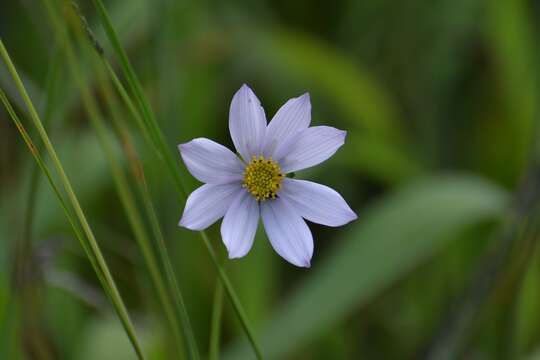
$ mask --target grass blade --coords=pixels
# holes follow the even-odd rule
[[[221,327],[223,304],[223,286],[221,282],[217,282],[215,288],[214,300],[210,333],[209,360],[218,360],[219,358]]]
[[[3,90],[0,87],[0,99],[17,128],[29,150],[34,158],[39,168],[45,176],[60,204],[77,238],[80,242],[94,269],[107,294],[110,294],[110,290],[101,270],[82,233],[75,217],[70,210],[63,196],[61,191],[54,181],[50,171],[43,160],[38,150],[38,147],[34,144],[12,106]]]
[[[114,182],[129,223],[147,266],[150,274],[150,278],[155,288],[164,313],[165,320],[169,322],[179,353],[182,353],[182,334],[173,309],[172,303],[168,292],[148,235],[145,229],[143,219],[136,205],[135,197],[125,174],[113,151],[114,147],[113,142],[103,121],[103,117],[95,100],[91,94],[86,83],[81,69],[77,61],[74,48],[70,40],[66,30],[50,1],[44,1],[57,36],[59,43],[65,43],[65,53],[70,70],[80,90],[84,107],[89,116],[90,121],[96,130],[101,146],[104,151],[113,175]],[[188,318],[182,322],[185,337],[184,341],[188,346],[191,358],[198,359],[198,353],[192,329]],[[80,40],[83,36],[82,30],[77,25],[75,30]],[[72,21],[77,14],[68,13]],[[103,83],[103,74],[97,78]],[[188,317],[185,309],[181,315]]]
[[[86,236],[89,248],[96,261],[97,265],[102,273],[104,282],[109,290],[108,294],[127,334],[139,359],[144,359],[143,352],[136,335],[135,330],[121,296],[118,290],[97,242],[67,175],[42,123],[40,118],[21,80],[2,40],[0,38],[0,54],[29,112],[33,122],[57,171],[65,191]]]
[[[145,130],[153,141],[160,157],[165,163],[172,176],[181,200],[185,203],[186,197],[186,191],[178,170],[170,150],[167,146],[163,135],[152,111],[150,105],[145,96],[141,85],[121,44],[112,25],[110,18],[104,5],[101,0],[92,0],[95,6],[99,17],[116,54],[119,59],[121,67],[127,80],[129,86],[134,95],[143,119],[144,120]],[[257,357],[261,359],[262,355],[246,315],[239,299],[228,277],[220,264],[206,232],[201,231],[200,234],[212,260],[216,268],[237,315]]]
[[[15,290],[13,296],[19,305],[17,309],[20,313],[22,328],[20,332],[24,341],[29,343],[26,353],[38,352],[43,359],[51,359],[50,349],[43,345],[43,334],[35,324],[42,310],[41,306],[31,300],[35,295],[29,290],[29,285],[34,281],[28,275],[39,270],[36,262],[32,261],[34,236],[33,232],[36,215],[37,199],[39,193],[42,170],[38,164],[33,164],[30,171],[30,178],[25,205],[23,227],[21,239],[14,244],[14,265],[12,282]],[[54,86],[60,63],[57,49],[54,49],[48,67],[42,106],[44,127],[50,122],[54,99]],[[42,152],[41,147],[37,144],[36,153]],[[7,101],[3,101],[7,109],[11,106]],[[15,113],[8,110],[12,119]]]
[[[196,341],[184,300],[178,284],[165,242],[159,221],[146,181],[143,166],[137,153],[129,132],[128,128],[119,115],[115,112],[114,95],[109,83],[104,78],[102,82],[106,101],[110,110],[114,124],[118,131],[120,140],[123,146],[126,157],[129,161],[132,175],[135,180],[139,194],[142,199],[146,214],[149,219],[159,256],[162,262],[165,272],[168,288],[175,300],[176,307],[184,332],[188,349],[192,358],[198,359],[199,355]]]

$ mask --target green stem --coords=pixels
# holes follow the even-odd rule
[[[143,119],[145,130],[153,141],[155,146],[158,150],[158,155],[165,163],[175,183],[180,198],[184,203],[187,197],[187,192],[181,179],[180,174],[171,152],[166,144],[165,139],[142,89],[142,86],[122,46],[114,29],[110,18],[102,0],[92,0],[96,8],[107,35],[120,62],[121,67],[127,80],[129,86],[134,95]],[[262,354],[256,340],[246,315],[238,297],[227,275],[218,262],[217,257],[206,232],[202,231],[200,233],[204,243],[217,270],[219,276],[225,287],[225,289],[246,334],[258,359],[262,359]]]
[[[143,175],[142,179],[143,183],[140,189],[146,210],[150,217],[150,221],[157,241],[158,249],[161,258],[164,264],[165,271],[170,289],[176,298],[178,306],[177,309],[183,322],[185,327],[191,328],[187,311],[174,271],[165,243],[164,239],[156,213],[151,200],[147,185],[144,178],[144,174],[140,173]],[[195,338],[193,332],[189,332],[187,341],[189,348],[196,351],[197,347]],[[199,358],[199,354],[192,351],[191,356],[194,358]]]
[[[263,357],[255,339],[246,315],[239,299],[229,279],[224,270],[219,263],[217,255],[211,244],[207,234],[204,230],[199,233],[210,255],[212,261],[216,267],[222,283],[234,308],[251,345],[258,359],[262,359]]]
[[[211,323],[210,335],[209,348],[209,360],[218,360],[219,358],[220,343],[221,331],[222,313],[223,307],[223,285],[221,282],[217,282],[215,288],[213,308]]]
[[[102,254],[96,239],[83,211],[69,179],[66,174],[59,158],[53,146],[34,106],[6,49],[2,40],[0,38],[0,55],[3,59],[28,110],[36,128],[55,167],[65,191],[85,234],[87,238],[89,247],[96,260],[97,264],[101,270],[105,281],[110,289],[110,297],[116,311],[139,359],[144,359],[143,353],[127,310],[104,258]]]
[[[144,122],[140,114],[137,109],[133,103],[126,90],[119,79],[111,65],[105,57],[101,57],[103,63],[108,73],[112,80],[115,87],[130,113],[135,120],[138,127],[140,128],[141,132],[148,144],[154,146],[154,144],[149,137],[147,132],[145,130]],[[155,152],[160,151],[154,147]]]

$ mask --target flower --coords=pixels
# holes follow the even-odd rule
[[[345,201],[336,191],[326,186],[308,181],[289,178],[286,174],[314,166],[331,157],[344,142],[346,132],[327,126],[309,126],[311,121],[311,107],[309,94],[290,99],[278,111],[268,125],[264,111],[257,97],[247,85],[243,85],[233,97],[229,115],[229,127],[231,136],[239,156],[220,144],[205,138],[197,138],[187,143],[179,145],[180,154],[190,173],[204,184],[189,195],[179,226],[194,230],[203,230],[223,217],[220,231],[230,259],[244,257],[251,249],[260,217],[272,246],[279,255],[296,266],[309,267],[313,252],[313,240],[311,232],[304,219],[328,226],[340,226],[358,218]]]

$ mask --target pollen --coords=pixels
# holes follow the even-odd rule
[[[247,189],[249,193],[255,197],[257,201],[263,201],[276,198],[278,191],[280,190],[282,181],[284,176],[277,162],[270,158],[266,158],[262,156],[257,157],[253,156],[250,162],[246,167],[244,173],[244,178],[242,186]]]

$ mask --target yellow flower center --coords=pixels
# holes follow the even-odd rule
[[[284,176],[280,169],[279,164],[270,158],[267,159],[262,156],[257,157],[253,156],[250,162],[246,167],[244,173],[244,178],[242,186],[248,190],[256,199],[258,201],[263,201],[270,198],[274,199],[281,187],[281,183]]]

